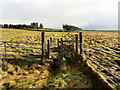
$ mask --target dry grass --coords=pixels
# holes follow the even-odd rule
[[[18,88],[35,88],[50,87],[63,88],[75,87],[80,88],[78,87],[88,88],[92,87],[90,80],[80,72],[80,73],[71,72],[71,71],[68,66],[68,70],[70,71],[65,71],[67,72],[63,74],[59,73],[57,76],[53,76],[49,77],[50,75],[49,68],[50,70],[50,64],[48,63],[41,63],[38,61],[34,61],[34,59],[28,59],[28,61],[24,60],[25,61],[19,61],[17,60],[13,61],[12,59],[8,58],[9,60],[3,62],[2,79],[3,86],[1,87],[9,88],[13,88],[11,87]],[[119,50],[118,50],[120,47],[117,45],[119,44],[118,39],[118,33],[116,32],[83,32],[83,43],[85,43],[98,48],[114,53],[119,55]],[[1,40],[6,41],[12,41],[29,42],[40,43],[41,41],[41,32],[39,31],[20,30],[18,30],[20,29],[0,29],[0,30],[2,33],[2,37],[0,37]],[[62,39],[67,39],[69,40],[73,38],[75,34],[79,34],[78,33],[72,32],[71,33],[65,32],[45,32],[45,41],[46,41],[51,37],[53,40],[53,47],[57,45],[57,39],[64,38]],[[101,56],[106,59],[113,62],[113,60],[119,59],[103,53],[98,53],[97,55]],[[28,47],[41,47],[40,45],[36,45],[32,46],[33,45],[27,45],[19,44],[19,46]],[[90,48],[85,47],[87,50],[92,52],[96,53],[95,51],[90,49]],[[97,61],[98,60],[94,57],[92,57],[93,59]],[[105,65],[105,63],[103,61],[101,64]],[[14,46],[18,46],[17,44],[13,44]],[[11,48],[8,48],[8,50],[11,50]],[[77,82],[75,82],[75,79],[77,79]],[[81,85],[81,83],[84,83],[84,85]],[[36,51],[34,50],[34,52],[38,52]]]

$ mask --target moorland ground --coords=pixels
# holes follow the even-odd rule
[[[34,59],[30,60],[32,59],[23,60],[17,59],[16,60],[12,58],[11,59],[7,58],[9,59],[3,60],[2,77],[2,87],[9,88],[36,88],[49,87],[63,88],[67,87],[67,88],[71,87],[75,87],[88,88],[93,87],[91,80],[82,73],[79,67],[73,66],[67,66],[65,70],[64,69],[62,73],[57,72],[59,73],[56,75],[51,75],[50,68],[51,66],[48,61],[52,62],[51,61],[53,60],[50,60],[46,59],[44,63],[40,61],[38,61]],[[118,39],[118,32],[103,32],[91,31],[93,32],[87,31],[82,31],[83,33],[83,43],[105,50],[112,53],[120,55],[119,48],[120,50]],[[12,41],[27,42],[40,43],[41,41],[41,32],[39,31],[24,30],[16,29],[0,29],[1,34],[2,34],[0,38],[3,41]],[[53,39],[53,43],[52,45],[54,48],[57,44],[57,39],[63,38],[64,39],[72,39],[76,33],[77,34],[79,33],[77,32],[45,32],[45,41],[47,41],[50,37]],[[117,60],[119,59],[102,53],[102,57],[112,62],[117,59]],[[91,49],[87,47],[84,47],[89,51],[91,51]],[[36,44],[36,47],[40,47],[42,46],[37,46]],[[95,52],[93,49],[92,52]],[[96,58],[94,57],[93,57],[94,59]],[[75,69],[75,70],[73,69],[74,67]]]

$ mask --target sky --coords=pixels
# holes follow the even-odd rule
[[[62,25],[64,24],[73,25],[81,28],[85,30],[117,30],[118,28],[118,4],[119,0],[0,0],[0,24],[29,24],[32,22],[36,22],[41,23],[47,28],[51,28],[62,29]]]

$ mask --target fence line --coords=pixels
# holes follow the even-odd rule
[[[80,52],[79,55],[83,55],[84,54],[87,58],[86,62],[87,62],[99,72],[110,81],[116,86],[119,88],[120,88],[120,86],[118,82],[119,79],[120,81],[120,77],[112,72],[111,72],[110,68],[108,64],[109,64],[114,67],[118,69],[119,71],[120,69],[120,67],[106,60],[101,57],[98,56],[93,53],[88,51],[89,50],[85,50],[83,46],[85,46],[90,47],[90,48],[95,50],[96,51],[101,51],[102,52],[118,58],[120,58],[120,56],[106,51],[99,49],[95,47],[90,46],[81,42],[83,41],[82,38],[82,32],[80,32],[79,35],[79,43],[78,40],[78,35],[75,35],[75,41],[74,39],[70,40],[63,40],[62,37],[60,41],[58,41],[58,46],[60,46],[60,52],[60,56],[63,57],[63,51],[65,47],[66,46],[72,46],[72,52],[73,54],[77,54],[78,52],[78,46],[79,44],[79,48]],[[107,66],[107,70],[105,67],[98,63],[94,60],[92,59],[83,52],[89,52],[91,56],[93,55],[94,56],[98,59],[102,60],[103,61],[104,61]],[[95,67],[94,64],[103,69],[104,70],[108,73],[113,77],[113,80],[99,69]],[[64,42],[69,43],[73,43],[71,45],[65,45]],[[74,43],[75,45],[75,51],[74,48]],[[95,63],[93,64],[91,63]],[[59,44],[60,42],[60,45]]]
[[[115,85],[118,87],[119,87],[118,83],[116,83],[106,75],[97,68],[95,68],[95,66],[91,63],[88,61],[89,64],[93,67],[99,72],[103,75]]]
[[[107,54],[120,58],[120,56],[106,51],[93,47],[83,43],[81,43],[81,44],[89,47],[97,51],[100,51]]]
[[[15,46],[11,46],[11,48],[27,48],[38,49],[42,49],[42,48],[30,47],[21,47]],[[6,46],[7,49],[9,46]],[[3,47],[5,46],[0,46]]]
[[[40,52],[28,52],[16,51],[6,50],[6,52],[13,52],[24,53],[42,53]],[[0,50],[0,52],[4,52],[4,50]]]
[[[0,41],[2,43],[18,43],[31,44],[44,44],[42,43],[33,43],[25,42],[21,42],[9,41]],[[0,45],[2,45],[1,43]]]
[[[87,57],[86,62],[87,62],[99,72],[110,81],[116,86],[119,88],[120,88],[120,86],[118,82],[120,82],[117,80],[120,80],[119,74],[118,76],[111,72],[110,68],[108,64],[109,64],[114,67],[120,70],[120,67],[102,58],[98,56],[93,53],[88,51],[89,50],[84,49],[84,46],[90,47],[90,48],[95,50],[96,51],[100,51],[104,53],[108,54],[115,57],[120,58],[120,56],[106,51],[99,49],[95,47],[90,46],[81,42],[83,41],[80,39],[80,55],[82,55],[82,54],[86,56]],[[98,63],[85,54],[84,52],[86,52],[90,53],[90,56],[92,56],[92,55],[101,60],[104,61],[107,66],[108,70],[103,66]],[[91,62],[92,62],[96,65],[100,67],[106,71],[107,71],[107,73],[111,74],[113,76],[113,80],[108,77],[110,76],[108,76],[99,69],[94,66]],[[82,32],[80,32],[79,35],[80,38],[82,38]],[[88,61],[89,60],[91,61]]]
[[[88,51],[84,49],[82,50],[90,53],[90,54],[94,56],[103,61],[104,61],[109,64],[119,69],[120,69],[120,67],[119,67],[108,61],[96,55],[95,54]]]
[[[94,51],[99,51],[110,55],[115,57],[120,58],[120,56],[106,51],[99,49],[95,47],[90,46],[81,42],[83,41],[82,38],[82,32],[80,32],[79,35],[79,37],[78,36],[78,35],[75,35],[75,38],[72,38],[72,40],[63,40],[61,37],[60,42],[58,38],[57,40],[57,45],[59,50],[58,50],[60,54],[60,57],[63,58],[64,56],[63,51],[64,53],[65,46],[71,46],[73,58],[76,55],[81,54],[79,55],[83,55],[83,54],[87,57],[86,62],[87,62],[99,72],[109,80],[115,85],[120,88],[120,86],[118,82],[119,79],[120,81],[120,77],[110,71],[109,68],[108,64],[109,64],[114,67],[120,70],[120,67],[100,57],[91,52],[87,51],[89,50],[84,49],[84,46],[86,46],[90,48],[96,50]],[[41,52],[42,53],[41,58],[44,59],[45,57],[45,43],[44,32],[41,32],[41,36],[42,40],[40,41],[43,43],[36,43],[22,42],[6,41],[0,41],[1,45],[0,43],[0,46],[4,44],[5,45],[1,47],[4,47],[4,50],[0,50],[1,52],[4,51],[4,54],[0,54],[1,55],[3,55],[6,56],[11,54],[5,54],[8,52],[13,52],[24,53],[22,54],[27,53],[40,53],[40,52],[24,52],[16,49],[17,48],[24,48],[22,49],[27,48],[38,49],[43,52]],[[42,46],[42,48],[32,47],[18,47],[12,46],[8,43],[16,43],[20,44],[18,43],[29,44],[37,44]],[[95,61],[85,54],[85,52],[87,52],[96,57],[96,58],[102,60],[100,61],[104,61],[107,66],[108,69],[107,69],[103,66]],[[52,38],[49,38],[51,39],[47,41],[47,57],[50,58],[50,49],[52,48],[50,48],[52,44]],[[110,79],[109,76],[108,76],[99,69],[95,67],[94,64],[98,66],[105,70],[106,71],[113,76],[114,80]],[[5,49],[9,47],[13,48],[11,49],[15,49],[17,50],[15,51],[10,51]],[[71,43],[71,45],[69,44],[70,45],[66,45],[63,43]],[[25,56],[25,55],[13,55],[16,56]],[[26,56],[30,57],[32,57],[32,56],[26,55]],[[34,57],[39,57],[37,56],[33,56]],[[79,40],[79,41],[78,43],[78,39],[79,38]],[[78,46],[79,48],[79,49],[78,51]],[[80,50],[79,54],[78,52]],[[75,47],[74,45],[75,43]],[[93,64],[91,63],[95,63]],[[7,46],[8,45],[10,46]]]
[[[43,43],[34,43],[24,42],[10,41],[0,41],[1,44],[0,45],[2,47],[4,47],[4,50],[0,50],[0,52],[4,52],[4,54],[0,54],[0,55],[4,55],[6,58],[7,54],[9,56],[14,56],[6,53],[8,52],[12,52],[25,54],[26,53],[30,53],[34,54],[35,53],[40,53],[38,54],[42,53],[41,57],[43,60],[45,55],[43,54],[45,53],[44,46],[45,48],[44,43],[45,42],[44,39],[45,41],[44,36],[44,32],[41,32],[42,41],[41,42]],[[43,48],[33,47],[25,47],[13,46],[8,43],[12,43],[21,44],[19,43],[26,44],[30,44],[41,45],[42,47]],[[28,50],[24,51],[21,51],[16,48],[27,49],[37,49],[43,52],[34,52],[29,50],[27,51]],[[8,50],[5,48],[9,48],[9,47],[13,49],[16,49],[14,50]],[[33,57],[39,57],[37,55],[33,55]],[[25,56],[23,55],[13,55],[16,56]],[[26,56],[28,56],[27,54]],[[5,46],[2,46],[3,45]],[[8,46],[7,47],[7,45],[8,45]],[[30,55],[29,54],[29,56],[30,56]]]

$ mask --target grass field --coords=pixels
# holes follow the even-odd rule
[[[105,50],[112,53],[120,55],[120,46],[117,45],[120,45],[120,42],[118,42],[118,32],[103,32],[91,31],[93,32],[87,31],[83,31],[83,43],[99,48],[103,50]],[[39,31],[31,31],[27,30],[11,29],[3,29],[5,30],[0,29],[1,32],[2,30],[2,36],[1,40],[6,41],[12,41],[27,42],[37,43],[41,43],[41,32]],[[56,42],[57,44],[57,39],[63,38],[64,39],[69,38],[67,39],[71,39],[76,35],[74,34],[79,34],[75,32],[69,32],[71,33],[65,32],[45,32],[45,41],[46,41],[51,37],[53,40],[53,45],[57,45]],[[37,44],[36,47],[41,47],[40,45],[38,46]]]
[[[83,31],[83,42],[84,42],[90,45],[96,46],[98,45],[105,46],[107,47],[115,50],[116,48],[120,47],[119,45],[118,47],[118,32],[103,32],[91,31],[93,32],[87,31]],[[29,42],[27,41],[32,42],[37,42],[37,43],[41,42],[41,32],[37,31],[22,30],[16,29],[0,29],[0,30],[2,33],[2,35],[1,40],[10,41],[16,41]],[[45,32],[45,39],[48,40],[51,36],[53,39],[57,39],[64,38],[64,36],[68,34],[68,32]],[[79,33],[74,33],[72,32],[69,34],[74,35]]]
[[[17,59],[13,61],[12,59],[9,59],[5,61],[3,61],[2,80],[2,87],[9,88],[13,88],[11,87],[18,88],[39,88],[46,87],[53,88],[51,87],[62,88],[66,88],[75,87],[80,88],[78,87],[84,88],[88,88],[92,87],[91,80],[90,80],[80,72],[81,73],[74,73],[80,69],[77,68],[74,72],[71,67],[67,67],[66,66],[67,70],[64,74],[58,73],[58,75],[52,76],[49,69],[50,69],[50,64],[47,62],[50,60],[46,59],[44,64],[42,61],[37,61],[31,58],[32,59],[26,60],[24,59],[23,61],[17,60]],[[87,31],[82,31],[83,33],[83,43],[105,50],[112,53],[120,55],[120,46],[120,42],[118,42],[118,32],[103,32],[91,31],[93,32]],[[2,35],[0,38],[0,40],[5,41],[15,41],[24,42],[41,43],[41,32],[39,31],[22,30],[16,29],[0,29],[0,31]],[[53,47],[57,45],[57,39],[63,38],[64,39],[71,39],[76,35],[74,34],[79,34],[76,32],[69,32],[71,33],[65,32],[45,32],[45,41],[46,41],[51,37],[53,40]],[[119,58],[115,58],[115,57],[102,53],[100,54],[99,52],[98,54],[93,50],[87,47],[83,47],[85,48],[89,51],[93,52],[109,61],[113,62],[116,64],[113,60],[119,60]],[[21,44],[12,44],[15,46],[24,46],[26,47],[25,45]],[[40,45],[36,45],[35,47],[41,47]],[[27,46],[28,47],[34,47],[31,45]],[[94,57],[93,58],[94,60],[98,60]],[[79,84],[79,82],[85,84]],[[80,75],[81,77],[78,76]]]

